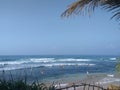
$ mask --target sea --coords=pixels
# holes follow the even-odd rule
[[[87,74],[95,74],[102,73],[111,74],[116,73],[116,66],[119,60],[119,56],[109,55],[111,56],[99,55],[100,56],[94,55],[25,55],[19,55],[17,56],[0,56],[0,78],[6,77],[4,78],[8,79],[11,78],[11,77],[15,79],[27,77],[27,79],[30,83],[31,82],[34,80],[44,82],[49,82],[60,81],[62,78],[64,81],[76,79],[76,77],[80,79],[84,78]]]

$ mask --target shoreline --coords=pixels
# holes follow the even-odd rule
[[[28,78],[27,82],[28,84],[32,84],[34,81],[39,83],[43,83],[47,86],[50,87],[48,86],[54,85],[56,87],[64,87],[69,86],[75,84],[80,85],[81,83],[94,85],[98,85],[105,88],[106,89],[109,85],[113,84],[114,85],[120,86],[120,75],[116,73],[78,73],[76,74],[65,74],[58,76],[53,77],[49,77],[42,79],[44,78],[40,79],[37,79],[33,77],[29,76],[26,78]],[[31,78],[31,80],[28,79]],[[23,78],[24,80],[24,77]]]
[[[75,79],[77,80],[73,80],[73,79],[68,81],[64,80],[66,81],[62,80],[64,81],[58,81],[56,84],[54,80],[54,86],[57,87],[64,87],[69,86],[75,84],[80,85],[82,83],[88,84],[101,86],[102,87],[106,89],[109,85],[115,85],[120,86],[120,76],[117,74],[113,74],[99,73],[95,73],[91,74],[80,80],[77,78]],[[46,85],[50,86],[52,83],[45,82]]]

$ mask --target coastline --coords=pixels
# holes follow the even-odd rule
[[[114,74],[98,73],[95,73],[91,74],[87,76],[87,75],[83,78],[81,79],[77,77],[71,77],[71,80],[68,78],[65,79],[61,77],[62,78],[57,80],[59,81],[56,80],[52,82],[47,81],[49,82],[44,82],[46,85],[51,86],[49,85],[54,84],[54,86],[58,88],[67,87],[73,85],[73,84],[80,85],[81,83],[94,85],[102,87],[106,89],[107,89],[108,86],[113,85],[120,86],[120,76],[117,74],[116,73]]]
[[[8,80],[10,79],[11,73],[13,78],[14,76],[14,80],[23,79],[23,81],[26,76],[27,78],[27,83],[30,84],[34,82],[44,83],[48,86],[53,84],[56,85],[61,85],[61,87],[64,86],[64,87],[68,85],[84,83],[90,84],[94,84],[98,85],[106,86],[113,83],[114,84],[119,84],[120,80],[120,77],[116,74],[115,69],[117,62],[117,57],[109,56],[110,57],[98,56],[100,57],[92,56],[73,56],[66,56],[56,57],[58,56],[50,57],[39,57],[41,56],[35,57],[31,56],[27,57],[19,57],[15,56],[17,57],[12,58],[14,57],[0,57],[1,59],[0,64],[1,62],[1,67],[0,76],[2,79],[3,71],[1,70],[4,70],[5,74],[5,79]],[[7,59],[4,59],[5,58]]]

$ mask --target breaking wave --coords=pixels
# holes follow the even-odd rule
[[[91,61],[90,59],[79,59],[69,58],[63,59],[59,58],[61,59],[49,58],[26,58],[28,59],[23,59],[11,61],[0,61],[0,70],[9,70],[20,69],[25,68],[38,67],[42,66],[46,67],[59,66],[76,66],[74,65],[79,66],[92,66],[96,65],[92,63],[87,63]]]

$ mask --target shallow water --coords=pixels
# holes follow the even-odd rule
[[[90,74],[102,73],[111,74],[115,73],[115,67],[117,63],[118,60],[116,59],[119,57],[115,56],[86,56],[74,55],[70,55],[64,56],[66,55],[53,56],[47,55],[49,56],[0,56],[0,74],[1,78],[3,74],[3,69],[5,73],[5,77],[8,78],[10,77],[10,73],[12,73],[12,75],[14,78],[23,77],[26,75],[28,77],[28,81],[38,80],[43,82],[52,81],[61,81],[77,80],[75,81],[80,80],[86,77],[86,73],[88,72]]]

